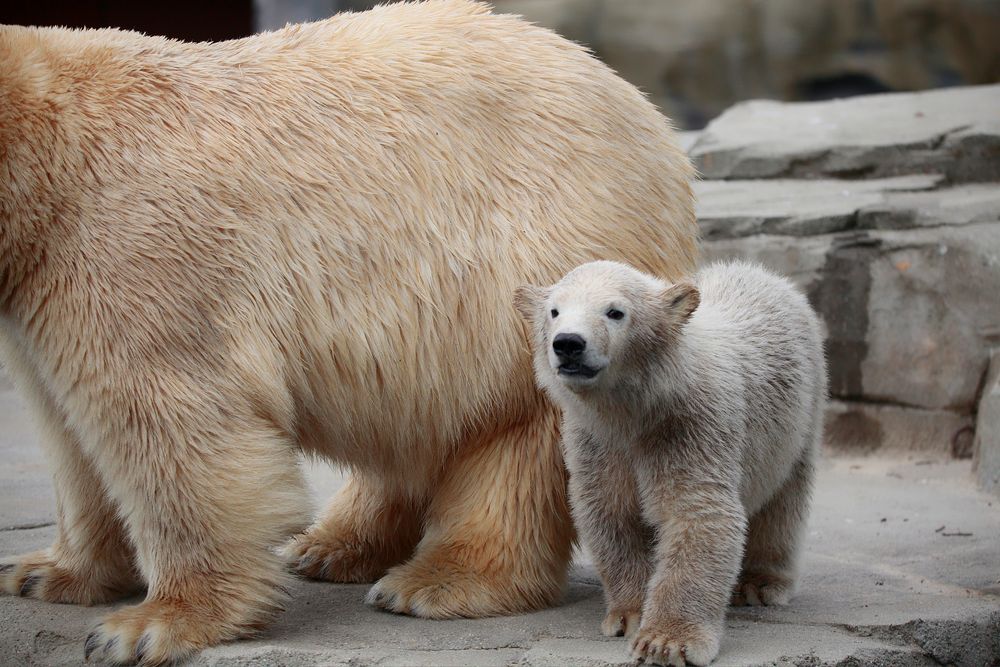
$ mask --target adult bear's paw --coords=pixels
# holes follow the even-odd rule
[[[214,600],[205,599],[202,603],[179,599],[153,599],[108,614],[87,636],[84,649],[85,660],[103,660],[113,664],[137,664],[143,666],[163,665],[182,659],[200,649],[259,631],[273,610],[271,602],[253,603],[242,602],[225,596]]]
[[[141,589],[133,573],[127,572],[102,577],[98,572],[77,573],[58,563],[49,550],[42,550],[0,562],[0,591],[12,595],[17,595],[55,603],[93,605],[117,600]]]
[[[160,665],[183,658],[195,651],[220,641],[218,634],[209,618],[181,604],[160,600],[153,600],[119,610],[106,616],[102,621],[88,636],[85,643],[85,660],[98,659],[114,664]]]
[[[475,618],[519,613],[539,609],[554,604],[562,592],[562,580],[552,577],[547,578],[532,570],[510,570],[497,567],[498,560],[475,561],[465,552],[454,553],[443,547],[421,553],[407,563],[393,568],[371,588],[366,598],[368,604],[393,612],[434,619],[444,619],[464,617]]]
[[[384,564],[382,554],[370,546],[356,542],[352,543],[329,536],[319,532],[309,531],[296,537],[284,546],[283,555],[286,561],[295,573],[311,579],[341,583],[371,583],[386,573],[387,565]]]
[[[410,563],[392,569],[371,588],[365,600],[368,604],[391,612],[435,619],[494,616],[502,613],[501,591],[491,590],[489,583],[473,573],[445,564],[438,568],[428,568]]]

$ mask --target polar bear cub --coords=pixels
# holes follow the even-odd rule
[[[601,629],[608,635],[630,635],[633,656],[660,665],[708,664],[718,652],[727,604],[785,604],[796,584],[798,554],[809,504],[815,459],[821,437],[826,378],[820,322],[804,297],[789,281],[747,263],[717,264],[704,269],[691,281],[672,285],[617,262],[599,261],[580,265],[551,288],[521,287],[514,301],[532,329],[535,372],[540,385],[563,411],[563,442],[568,466],[574,518],[604,583],[608,610]]]

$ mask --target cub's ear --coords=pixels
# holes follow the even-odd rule
[[[533,322],[535,319],[543,301],[545,300],[547,290],[540,287],[529,285],[517,287],[514,293],[514,305],[523,318],[529,322]]]
[[[668,317],[672,322],[679,325],[685,323],[700,304],[700,292],[696,286],[687,282],[683,282],[673,285],[662,292],[662,302],[666,309]]]

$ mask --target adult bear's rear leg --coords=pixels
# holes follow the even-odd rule
[[[563,593],[573,537],[566,490],[566,475],[559,446],[557,413],[550,406],[539,406],[531,417],[502,431],[462,447],[434,491],[427,510],[424,535],[411,560],[390,570],[370,591],[367,602],[390,611],[431,618],[478,617],[517,613],[553,605]]]
[[[402,562],[410,556],[420,538],[423,513],[425,502],[402,489],[367,472],[356,472],[345,486],[332,499],[321,517],[304,533],[293,539],[285,548],[285,556],[295,571],[308,578],[344,583],[371,583],[384,575],[389,568]]]

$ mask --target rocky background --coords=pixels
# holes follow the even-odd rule
[[[1000,0],[491,0],[498,11],[516,13],[586,45],[626,79],[643,89],[682,129],[698,129],[737,102],[753,98],[805,101],[893,91],[914,91],[953,85],[1000,83]],[[258,29],[275,28],[288,22],[325,17],[336,11],[366,9],[385,0],[255,0]]]
[[[1000,85],[904,94],[881,95],[818,103],[746,102],[726,111],[702,132],[685,136],[703,179],[696,185],[706,260],[736,257],[755,259],[792,277],[807,293],[827,324],[831,406],[828,420],[827,445],[842,452],[905,451],[961,457],[977,456],[982,483],[1000,492],[1000,272]]]

